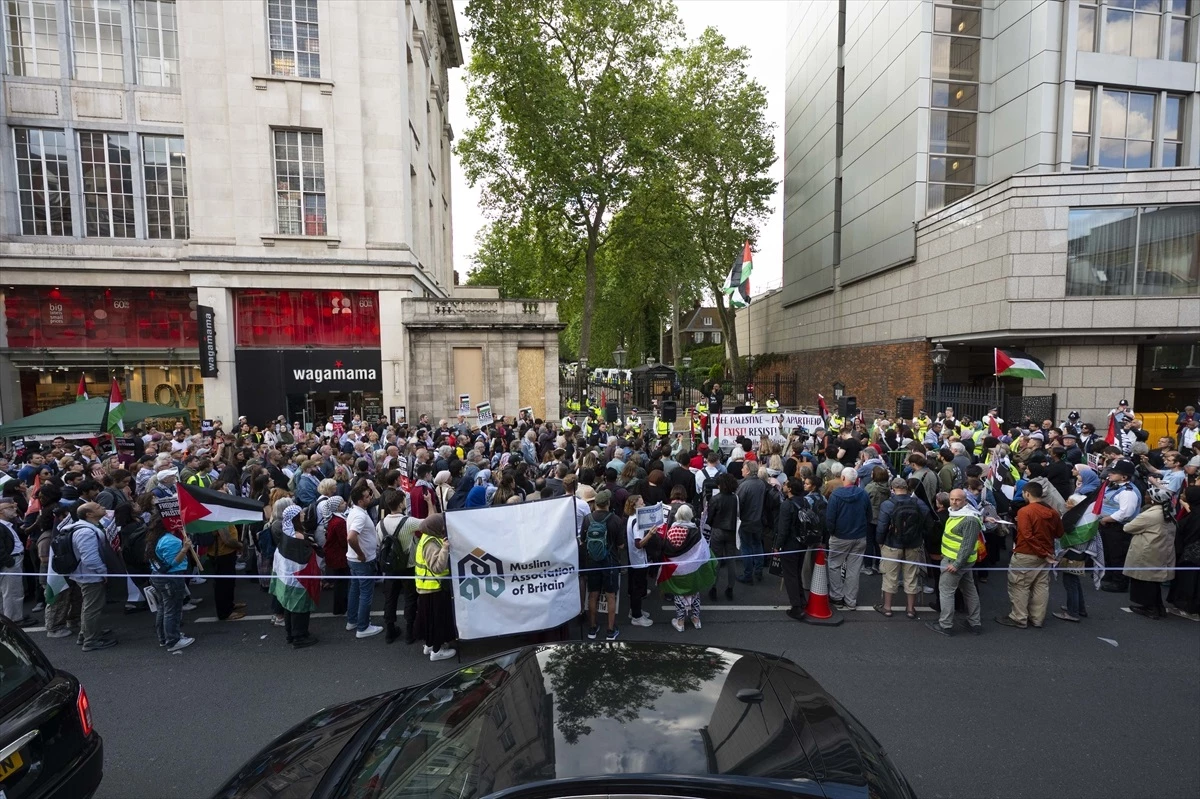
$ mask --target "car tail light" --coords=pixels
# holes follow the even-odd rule
[[[84,688],[81,684],[80,686],[77,698],[76,706],[84,736],[87,737],[91,735],[93,731],[92,718],[90,704],[88,697]]]

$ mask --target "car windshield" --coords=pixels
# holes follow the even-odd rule
[[[0,626],[0,701],[24,690],[31,682],[42,683],[47,677],[23,644],[18,640],[14,632],[7,628]]]
[[[737,699],[737,689],[761,685],[762,669],[757,659],[719,650],[664,646],[646,647],[617,644],[600,647],[550,647],[509,655],[459,671],[398,712],[363,753],[354,771],[342,784],[339,796],[366,799],[410,797],[425,799],[466,799],[533,782],[612,774],[756,774],[764,777],[763,752],[778,749],[769,775],[796,779],[788,757],[794,739],[788,719],[778,701],[748,705]]]

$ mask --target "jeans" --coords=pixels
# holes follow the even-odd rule
[[[755,524],[743,523],[740,534],[742,544],[740,553],[743,558],[743,579],[750,580],[754,574],[762,574],[764,562],[763,532],[761,527]]]
[[[349,562],[350,573],[353,577],[350,582],[346,615],[347,623],[356,625],[358,631],[365,631],[370,623],[370,611],[373,598],[374,585],[377,574],[376,562],[372,560],[365,563],[354,561]]]
[[[961,587],[967,611],[969,625],[977,628],[981,623],[981,608],[976,586],[969,566],[953,573],[943,570],[939,578],[940,608],[939,624],[944,629],[951,629],[953,625],[955,606],[955,591]]]
[[[185,579],[160,576],[150,577],[150,582],[157,592],[159,601],[155,621],[155,625],[158,641],[162,645],[170,646],[177,642],[181,636],[182,608],[186,598]]]
[[[829,589],[831,601],[843,600],[848,609],[856,608],[860,576],[863,563],[863,554],[866,550],[867,542],[866,537],[854,539],[843,539],[831,535],[829,542],[829,560],[828,565]],[[845,576],[841,575],[843,566],[845,567]]]
[[[1087,613],[1080,575],[1062,573],[1062,581],[1066,594],[1066,613],[1078,618]]]

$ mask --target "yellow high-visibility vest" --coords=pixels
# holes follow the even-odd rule
[[[957,560],[962,542],[962,535],[955,531],[966,516],[952,516],[947,520],[942,538],[942,556],[951,561]],[[968,559],[968,564],[975,563],[977,559],[976,550],[972,549]]]
[[[443,577],[448,577],[450,573],[448,568],[443,572],[433,572],[429,567],[424,556],[424,545],[427,534],[423,534],[418,541],[415,556],[415,564],[416,586],[417,590],[432,591],[440,590],[443,581],[434,578]]]

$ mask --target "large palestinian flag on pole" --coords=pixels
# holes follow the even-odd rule
[[[255,500],[231,495],[224,492],[180,483],[177,487],[181,519],[188,534],[211,533],[233,525],[260,522],[264,520],[262,503]]]
[[[751,247],[747,239],[742,250],[735,259],[727,280],[724,290],[731,307],[736,308],[746,307],[750,302],[750,285],[749,281],[753,268]]]
[[[104,414],[103,425],[104,431],[115,437],[123,434],[125,429],[123,420],[125,413],[124,399],[116,379],[114,378],[111,384],[109,402]]]
[[[86,389],[85,377],[82,373],[77,387],[76,402],[81,402],[89,399]]]
[[[1020,350],[996,348],[995,353],[995,375],[1003,377],[1013,377],[1033,379],[1046,379],[1044,363],[1038,359]]]

